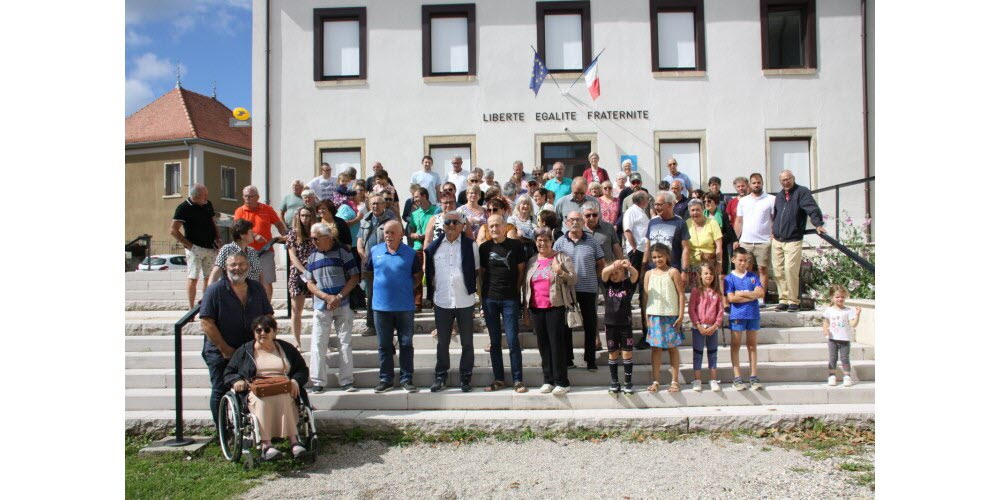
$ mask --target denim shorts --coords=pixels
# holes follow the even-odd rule
[[[733,332],[744,331],[755,331],[760,330],[760,319],[730,319],[730,328]]]

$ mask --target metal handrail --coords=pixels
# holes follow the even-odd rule
[[[812,194],[816,195],[815,194],[831,190],[839,190],[840,188],[847,187],[855,185],[873,181],[875,180],[875,176],[871,176],[869,177],[860,179],[853,181],[843,183],[829,186],[821,188],[815,190],[811,190]]]
[[[193,439],[189,438],[184,438],[183,433],[182,366],[182,330],[185,325],[193,320],[200,310],[200,301],[181,318],[174,324],[174,338],[175,362],[174,366],[175,374],[175,439],[164,443],[168,446],[184,446],[193,443]]]
[[[146,244],[146,253],[145,257],[148,258],[152,256],[152,249],[151,244],[152,236],[148,234],[143,234],[124,244],[126,249],[133,244],[141,240],[144,240]],[[147,266],[147,270],[152,270],[151,259],[150,262]],[[140,263],[141,266],[141,260]]]
[[[861,266],[870,273],[875,274],[875,269],[874,264],[862,257],[839,241],[826,234],[819,233],[814,229],[807,229],[804,234],[815,234],[838,250],[845,254],[853,261]]]

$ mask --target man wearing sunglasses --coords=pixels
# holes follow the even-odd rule
[[[305,264],[306,271],[303,276],[309,290],[313,295],[314,314],[312,328],[310,375],[313,385],[308,392],[321,394],[328,384],[326,356],[332,327],[336,328],[340,346],[339,373],[338,377],[340,385],[346,392],[354,392],[353,381],[353,355],[351,345],[351,338],[354,315],[347,298],[359,281],[360,270],[350,250],[338,242],[331,227],[317,222],[311,228],[311,239],[316,248]]]

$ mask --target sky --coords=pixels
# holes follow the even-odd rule
[[[230,108],[243,107],[251,111],[251,31],[252,9],[251,0],[125,0],[125,116],[130,115],[169,91],[175,86],[177,65],[180,64],[182,88],[210,96],[214,80],[218,100]]]

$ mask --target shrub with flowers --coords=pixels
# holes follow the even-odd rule
[[[826,245],[817,248],[815,258],[803,258],[803,269],[802,280],[808,290],[809,296],[815,300],[827,300],[830,287],[836,284],[844,285],[849,291],[851,298],[875,299],[875,277],[845,254],[833,247]],[[875,264],[875,253],[874,244],[868,243],[866,229],[871,223],[871,219],[866,219],[856,226],[845,210],[843,218],[833,221],[840,225],[841,243],[871,263]],[[829,229],[831,225],[827,221],[828,235],[834,237],[835,232]],[[824,220],[830,221],[830,215],[825,215]]]

